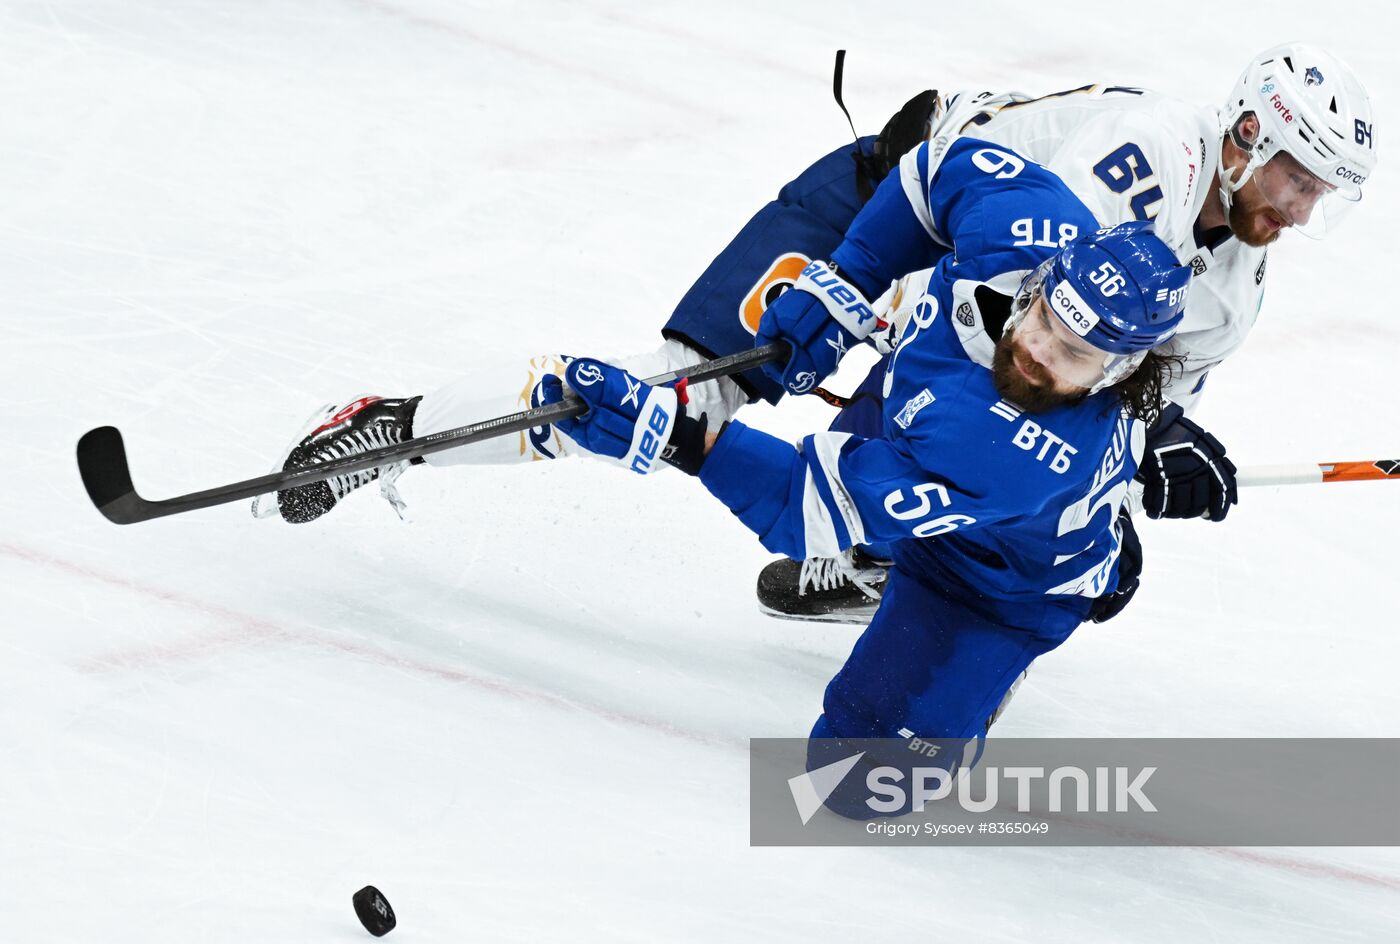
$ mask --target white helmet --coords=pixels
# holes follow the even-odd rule
[[[1350,68],[1332,55],[1309,45],[1295,42],[1278,46],[1256,56],[1244,72],[1221,112],[1222,132],[1249,155],[1249,162],[1236,178],[1221,164],[1220,194],[1228,211],[1233,194],[1254,176],[1264,197],[1300,232],[1317,239],[1336,226],[1339,218],[1362,198],[1362,188],[1376,165],[1373,131],[1373,113],[1367,92]],[[1259,121],[1259,131],[1251,137],[1240,130],[1243,120],[1252,114]]]

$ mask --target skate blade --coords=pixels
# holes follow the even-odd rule
[[[275,474],[281,472],[290,453],[314,430],[325,423],[341,408],[333,403],[327,403],[318,408],[303,425],[287,447],[282,452],[276,463],[270,471]],[[263,519],[280,515],[276,494],[272,492],[255,497],[251,504],[252,515],[256,519]]]
[[[868,625],[878,609],[878,602],[869,606],[822,614],[794,614],[772,609],[759,602],[758,609],[762,614],[779,620],[857,625]]]

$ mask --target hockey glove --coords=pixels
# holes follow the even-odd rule
[[[1120,552],[1117,565],[1118,571],[1118,581],[1117,590],[1094,599],[1087,618],[1094,623],[1102,623],[1119,614],[1129,603],[1139,587],[1143,561],[1141,545],[1129,512],[1122,510],[1115,524],[1119,534]]]
[[[791,352],[786,364],[766,363],[762,369],[788,393],[800,395],[811,391],[832,372],[851,345],[867,337],[878,326],[875,314],[858,289],[839,276],[826,262],[814,261],[806,267],[792,287],[769,306],[761,318],[755,341],[755,347],[779,341],[790,346]]]
[[[564,382],[590,407],[582,416],[556,421],[555,427],[589,452],[618,460],[633,471],[644,474],[655,471],[664,457],[694,475],[703,459],[704,417],[697,421],[685,416],[683,405],[675,388],[650,386],[621,369],[589,358],[572,359],[565,371]],[[564,397],[563,382],[552,374],[541,380],[541,400],[546,404],[558,402]],[[680,445],[668,448],[673,438],[680,440]]]
[[[1237,502],[1236,466],[1226,457],[1225,447],[1212,435],[1184,415],[1180,405],[1170,404],[1148,431],[1144,458],[1136,477],[1144,484],[1143,507],[1150,519],[1207,517],[1214,522],[1224,520],[1231,506]]]

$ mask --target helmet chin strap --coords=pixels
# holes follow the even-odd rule
[[[1218,193],[1227,219],[1232,207],[1233,197],[1251,178],[1254,172],[1266,163],[1263,153],[1264,148],[1256,144],[1252,146],[1237,138],[1235,132],[1227,129],[1222,141],[1222,154],[1217,169]],[[1248,159],[1237,180],[1224,160],[1223,145],[1227,140],[1248,155]]]
[[[1222,205],[1223,211],[1228,220],[1231,211],[1234,193],[1247,181],[1247,177],[1237,183],[1233,181],[1233,174],[1222,161],[1217,174],[1218,186],[1218,195]]]

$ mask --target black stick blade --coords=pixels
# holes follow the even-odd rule
[[[92,502],[105,517],[117,524],[127,524],[145,519],[139,512],[144,501],[134,492],[121,432],[111,425],[93,429],[82,436],[77,445],[77,460],[82,481]]]

